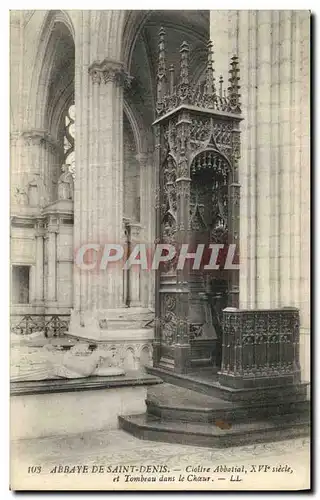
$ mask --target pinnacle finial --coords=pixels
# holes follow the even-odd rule
[[[159,113],[163,105],[163,99],[166,93],[166,84],[167,78],[166,71],[165,48],[165,30],[162,26],[159,31],[158,55],[158,59],[157,82],[157,108],[159,109]]]
[[[174,66],[172,63],[169,68],[169,87],[170,95],[172,95],[174,91]]]
[[[180,85],[189,85],[189,51],[190,53],[189,45],[187,41],[183,41],[180,47],[181,60],[180,61]]]
[[[159,46],[161,42],[164,42],[164,38],[166,33],[164,27],[161,27],[159,31]]]
[[[240,72],[239,65],[238,56],[234,55],[231,59],[230,68],[229,72],[230,76],[229,80],[230,84],[228,88],[229,100],[232,110],[240,113],[241,111],[240,95],[239,90],[240,90],[239,79],[240,81],[239,72]]]
[[[206,94],[211,95],[215,94],[214,78],[213,57],[213,43],[210,39],[207,44],[208,54],[207,58],[206,77],[205,90]]]
[[[223,77],[224,76],[220,75],[219,82],[219,94],[221,98],[223,95],[223,81],[224,83]]]

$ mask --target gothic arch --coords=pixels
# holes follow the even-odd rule
[[[52,10],[47,13],[44,19],[40,32],[37,51],[35,61],[31,82],[28,107],[27,124],[27,128],[46,129],[49,124],[47,109],[48,102],[49,84],[57,49],[57,41],[64,36],[68,37],[74,48],[74,29],[73,24],[68,14],[64,11],[58,11]]]
[[[97,28],[97,36],[95,37],[97,44],[94,50],[96,50],[96,54],[92,59],[102,60],[106,58],[110,58],[121,62],[121,50],[123,35],[123,29],[126,11],[120,10],[107,10],[105,11],[101,11],[95,21]]]
[[[135,140],[137,154],[146,153],[148,150],[148,144],[152,139],[152,135],[150,138],[150,132],[143,122],[143,121],[134,107],[129,101],[128,99],[124,99],[123,109],[126,116],[130,124]]]
[[[65,117],[66,110],[71,104],[74,99],[74,85],[72,81],[60,94],[56,104],[51,107],[48,123],[49,127],[48,127],[54,137],[59,140],[59,136],[61,135],[61,131],[64,126],[63,121]]]
[[[143,27],[146,21],[150,15],[152,11],[146,11],[128,11],[126,14],[122,39],[122,59],[126,67],[129,71],[131,65],[132,55],[137,39],[140,34]]]

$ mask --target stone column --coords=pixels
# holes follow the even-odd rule
[[[249,150],[250,124],[247,119],[249,104],[249,93],[250,89],[248,65],[249,67],[249,52],[251,45],[249,41],[249,11],[244,10],[239,12],[239,37],[241,41],[238,48],[241,80],[241,87],[240,91],[241,95],[242,111],[245,118],[240,125],[241,156],[239,160],[239,182],[241,186],[240,207],[240,224],[241,224],[239,236],[240,251],[239,290],[239,300],[241,308],[247,308],[249,301],[249,277],[248,273],[249,251],[249,241],[247,237],[241,237],[249,233],[250,215],[250,175]]]
[[[34,265],[32,265],[31,267],[30,265],[29,278],[29,303],[34,303],[36,299],[36,270]]]
[[[147,251],[153,251],[154,233],[154,224],[155,220],[154,205],[154,179],[153,181],[154,172],[152,158],[152,153],[139,153],[136,157],[140,165],[140,221],[142,226],[140,236],[141,242],[146,245]],[[151,304],[154,308],[154,286],[152,286],[154,279],[154,273],[149,270],[147,271],[141,270],[141,305],[147,308]]]
[[[300,120],[301,118],[300,128],[301,132],[300,137],[301,145],[300,168],[301,196],[300,226],[301,228],[301,268],[300,294],[301,314],[301,324],[304,329],[310,331],[310,263],[309,259],[310,251],[310,171],[310,11],[299,12],[300,30],[301,36],[300,40],[301,68],[301,83],[300,102],[299,106],[301,111]]]
[[[300,140],[302,132],[300,123],[301,113],[300,101],[301,87],[301,63],[300,42],[301,38],[299,18],[301,13],[293,10],[292,15],[292,62],[291,79],[292,85],[291,108],[291,159],[290,191],[291,231],[291,243],[290,276],[292,292],[291,305],[300,308],[301,269],[300,267],[301,235],[300,221],[301,207],[301,145]],[[305,80],[310,79],[308,73]]]
[[[271,210],[270,257],[270,304],[271,308],[275,308],[279,307],[280,260],[280,185],[280,136],[281,124],[279,121],[281,101],[280,100],[280,81],[279,77],[280,73],[280,31],[279,27],[280,11],[274,10],[271,15],[272,19],[271,60],[272,60],[271,73],[271,141],[270,172],[271,176],[270,183],[270,206]]]
[[[88,242],[121,244],[123,212],[123,87],[128,80],[121,63],[107,59],[100,63],[96,62],[89,67],[91,94],[91,103],[90,119],[93,129],[93,133],[89,143],[89,176],[87,189],[88,193]],[[100,310],[120,307],[122,303],[122,267],[120,263],[107,269],[105,273],[93,274],[89,275],[87,309],[94,307]]]
[[[238,46],[240,63],[242,112],[244,119],[241,125],[241,156],[239,164],[239,177],[241,185],[240,214],[241,219],[240,230],[240,308],[256,308],[257,242],[257,175],[256,154],[257,114],[257,63],[258,11],[250,11],[240,11],[239,16],[239,42]]]
[[[76,107],[79,100],[80,118],[77,113],[76,148],[76,160],[79,164],[76,171],[75,196],[75,252],[84,244],[97,244],[102,251],[105,244],[122,244],[123,208],[123,87],[131,82],[124,70],[122,63],[109,59],[101,61],[96,61],[89,65],[84,65],[80,75],[81,67],[76,70]],[[107,266],[106,270],[101,270],[99,264],[94,270],[88,271],[75,269],[75,309],[69,330],[75,332],[80,324],[83,335],[100,338],[108,322],[108,310],[123,307],[123,261]],[[87,54],[82,54],[82,60],[87,60]],[[94,259],[97,254],[93,251]]]
[[[310,12],[306,10],[296,14],[299,19],[297,21],[300,31],[299,41],[300,49],[300,102],[298,102],[298,107],[300,111],[300,122],[299,126],[300,134],[300,170],[299,175],[300,179],[299,183],[300,191],[300,209],[298,214],[300,221],[300,264],[299,301],[301,325],[301,345],[300,349],[301,355],[302,378],[307,381],[310,380],[310,267],[310,252],[311,248],[310,243],[310,175],[311,170],[310,165]]]
[[[141,282],[142,274],[148,272],[142,270],[140,265],[132,265],[129,270],[130,277],[129,282],[130,303],[130,307],[136,307],[141,306]],[[131,251],[134,249],[135,245],[141,243],[141,235],[142,229],[140,224],[134,223],[129,223],[130,231],[130,243]]]
[[[272,14],[271,11],[257,11],[258,26],[257,35],[257,55],[258,59],[257,78],[257,118],[258,126],[256,132],[256,176],[257,182],[256,215],[258,222],[257,226],[256,267],[257,271],[256,280],[257,308],[270,308],[270,240],[271,232],[270,179],[271,157],[271,49],[271,35],[272,31],[271,18]]]
[[[280,11],[280,115],[279,119],[280,123],[280,175],[279,179],[280,187],[279,193],[280,201],[280,225],[279,229],[280,235],[280,267],[279,271],[280,275],[280,306],[291,305],[292,293],[290,278],[290,263],[292,236],[291,217],[291,196],[292,150],[291,146],[293,125],[291,122],[292,90],[292,11]]]
[[[48,224],[47,249],[47,298],[48,306],[52,305],[56,306],[57,296],[57,234],[59,229],[58,226],[58,221],[55,219],[51,219]]]
[[[177,171],[176,186],[177,208],[177,223],[176,240],[179,248],[183,244],[188,244],[190,238],[189,234],[190,222],[190,190],[191,180],[190,173],[189,152],[185,145],[184,138],[190,134],[190,115],[185,111],[181,111],[178,115],[177,128],[177,137],[181,138],[180,145],[177,149]],[[190,303],[191,293],[191,288],[189,283],[190,269],[187,264],[183,269],[176,271],[176,284],[177,288],[176,299],[176,315],[178,319],[177,324],[174,342],[174,371],[178,373],[186,373],[190,365],[191,349],[189,335]]]
[[[41,304],[44,300],[44,231],[43,224],[38,223],[36,230],[36,252],[35,275],[36,273],[35,280],[35,301]]]
[[[130,230],[129,226],[130,220],[124,217],[122,225],[122,243],[124,250],[124,261],[128,258],[130,247]],[[130,269],[123,269],[123,283],[122,306],[125,307],[129,307],[130,303],[130,296],[129,292],[130,282]]]

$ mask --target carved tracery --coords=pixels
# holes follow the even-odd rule
[[[68,108],[66,114],[65,118],[64,139],[64,164],[68,170],[71,174],[74,179],[75,175],[75,106],[73,102]]]

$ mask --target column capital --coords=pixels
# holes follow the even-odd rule
[[[54,217],[55,218],[50,218],[47,223],[47,232],[50,233],[58,233],[59,231],[59,219]]]
[[[124,66],[122,62],[106,58],[102,61],[95,61],[88,67],[89,75],[91,76],[93,84],[99,84],[103,83],[114,82],[118,85],[122,86],[125,88],[130,88],[131,84],[133,78],[124,70]]]
[[[47,228],[48,235],[49,234],[57,233],[56,234],[59,232],[59,226],[57,225],[49,225]]]
[[[45,235],[45,225],[44,221],[37,221],[35,225],[35,237],[44,237]]]

